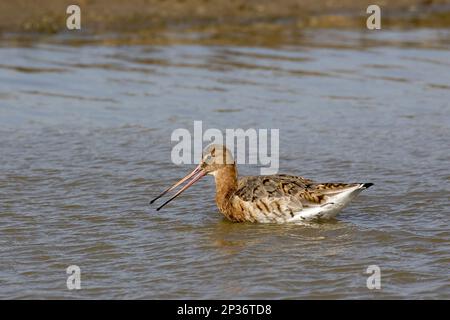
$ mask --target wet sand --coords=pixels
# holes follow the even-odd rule
[[[357,1],[353,0],[334,1],[326,0],[307,0],[303,1],[289,0],[276,1],[260,0],[194,0],[190,1],[148,0],[113,1],[107,0],[88,1],[79,0],[82,13],[82,29],[77,35],[97,35],[111,39],[111,34],[127,34],[128,42],[157,42],[172,41],[170,34],[189,34],[202,33],[201,38],[207,38],[211,41],[240,42],[253,38],[252,42],[271,42],[271,38],[283,38],[305,28],[338,28],[365,29],[366,9],[374,0]],[[6,36],[12,34],[31,35],[36,38],[36,34],[45,35],[59,33],[68,34],[65,24],[67,6],[74,2],[70,0],[43,0],[36,2],[25,0],[7,1],[0,2],[0,35]],[[450,0],[401,0],[399,1],[376,1],[382,10],[382,29],[396,28],[435,27],[450,27]]]

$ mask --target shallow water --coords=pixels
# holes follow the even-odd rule
[[[416,32],[359,33],[322,31],[306,32],[301,42],[278,47],[178,45],[168,46],[113,46],[42,43],[14,46],[6,39],[0,43],[0,298],[246,298],[261,299],[450,298],[449,164],[450,108],[450,30],[424,30]],[[175,165],[170,160],[172,130],[179,128],[193,129],[193,120],[203,120],[203,128],[280,128],[280,172],[300,175],[320,181],[372,182],[376,185],[363,193],[332,222],[307,225],[273,225],[235,224],[224,220],[215,207],[213,180],[207,177],[159,213],[147,205],[150,198],[194,167]],[[66,289],[66,267],[75,264],[81,268],[81,291]],[[381,290],[368,290],[365,271],[370,264],[381,267]],[[240,174],[259,174],[256,166],[239,166]]]

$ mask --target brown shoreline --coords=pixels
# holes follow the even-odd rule
[[[76,31],[79,36],[99,36],[111,39],[122,34],[128,37],[129,41],[144,42],[164,42],[174,33],[188,38],[190,34],[216,41],[230,41],[235,42],[252,40],[252,42],[264,41],[272,37],[282,38],[297,33],[305,28],[347,28],[355,30],[364,30],[367,15],[365,11],[368,5],[375,3],[381,6],[382,14],[382,29],[397,28],[450,28],[450,0],[400,0],[396,1],[352,0],[282,0],[278,1],[260,0],[133,0],[126,1],[114,0],[43,0],[38,1],[22,0],[0,2],[0,36],[13,34],[18,37],[26,35],[37,38],[57,34],[73,34],[74,31],[68,32],[65,25],[67,6],[75,3],[80,5],[82,14],[82,31]]]

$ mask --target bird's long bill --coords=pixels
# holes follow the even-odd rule
[[[177,197],[183,192],[191,186],[197,181],[203,177],[206,173],[202,170],[200,165],[199,165],[189,174],[177,182],[172,186],[167,189],[154,199],[150,201],[150,205],[152,203],[167,193],[178,187],[186,181],[190,179],[190,181],[184,186],[174,195],[160,206],[160,207],[157,208],[157,212],[167,204]]]
[[[192,177],[196,174],[201,171],[200,165],[198,165],[192,172],[180,180],[170,187],[164,191],[159,195],[155,198],[148,203],[151,204],[166,194],[166,193],[171,191]]]

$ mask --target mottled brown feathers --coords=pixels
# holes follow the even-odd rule
[[[317,215],[321,216],[326,211],[341,209],[358,191],[371,184],[317,183],[309,179],[285,174],[262,176],[254,176],[244,177],[238,180],[236,166],[231,153],[225,146],[214,144],[205,148],[202,158],[201,168],[205,173],[214,175],[216,184],[216,202],[220,212],[232,221],[269,222],[285,222],[289,220]]]
[[[215,175],[217,192],[216,196],[216,200],[219,210],[228,218],[233,221],[252,221],[281,222],[292,217],[303,209],[308,207],[321,205],[326,203],[328,196],[340,192],[346,188],[353,187],[358,184],[328,183],[314,183],[312,180],[294,176],[279,174],[281,175],[261,176],[250,176],[237,180],[237,173],[233,164],[216,171]]]

